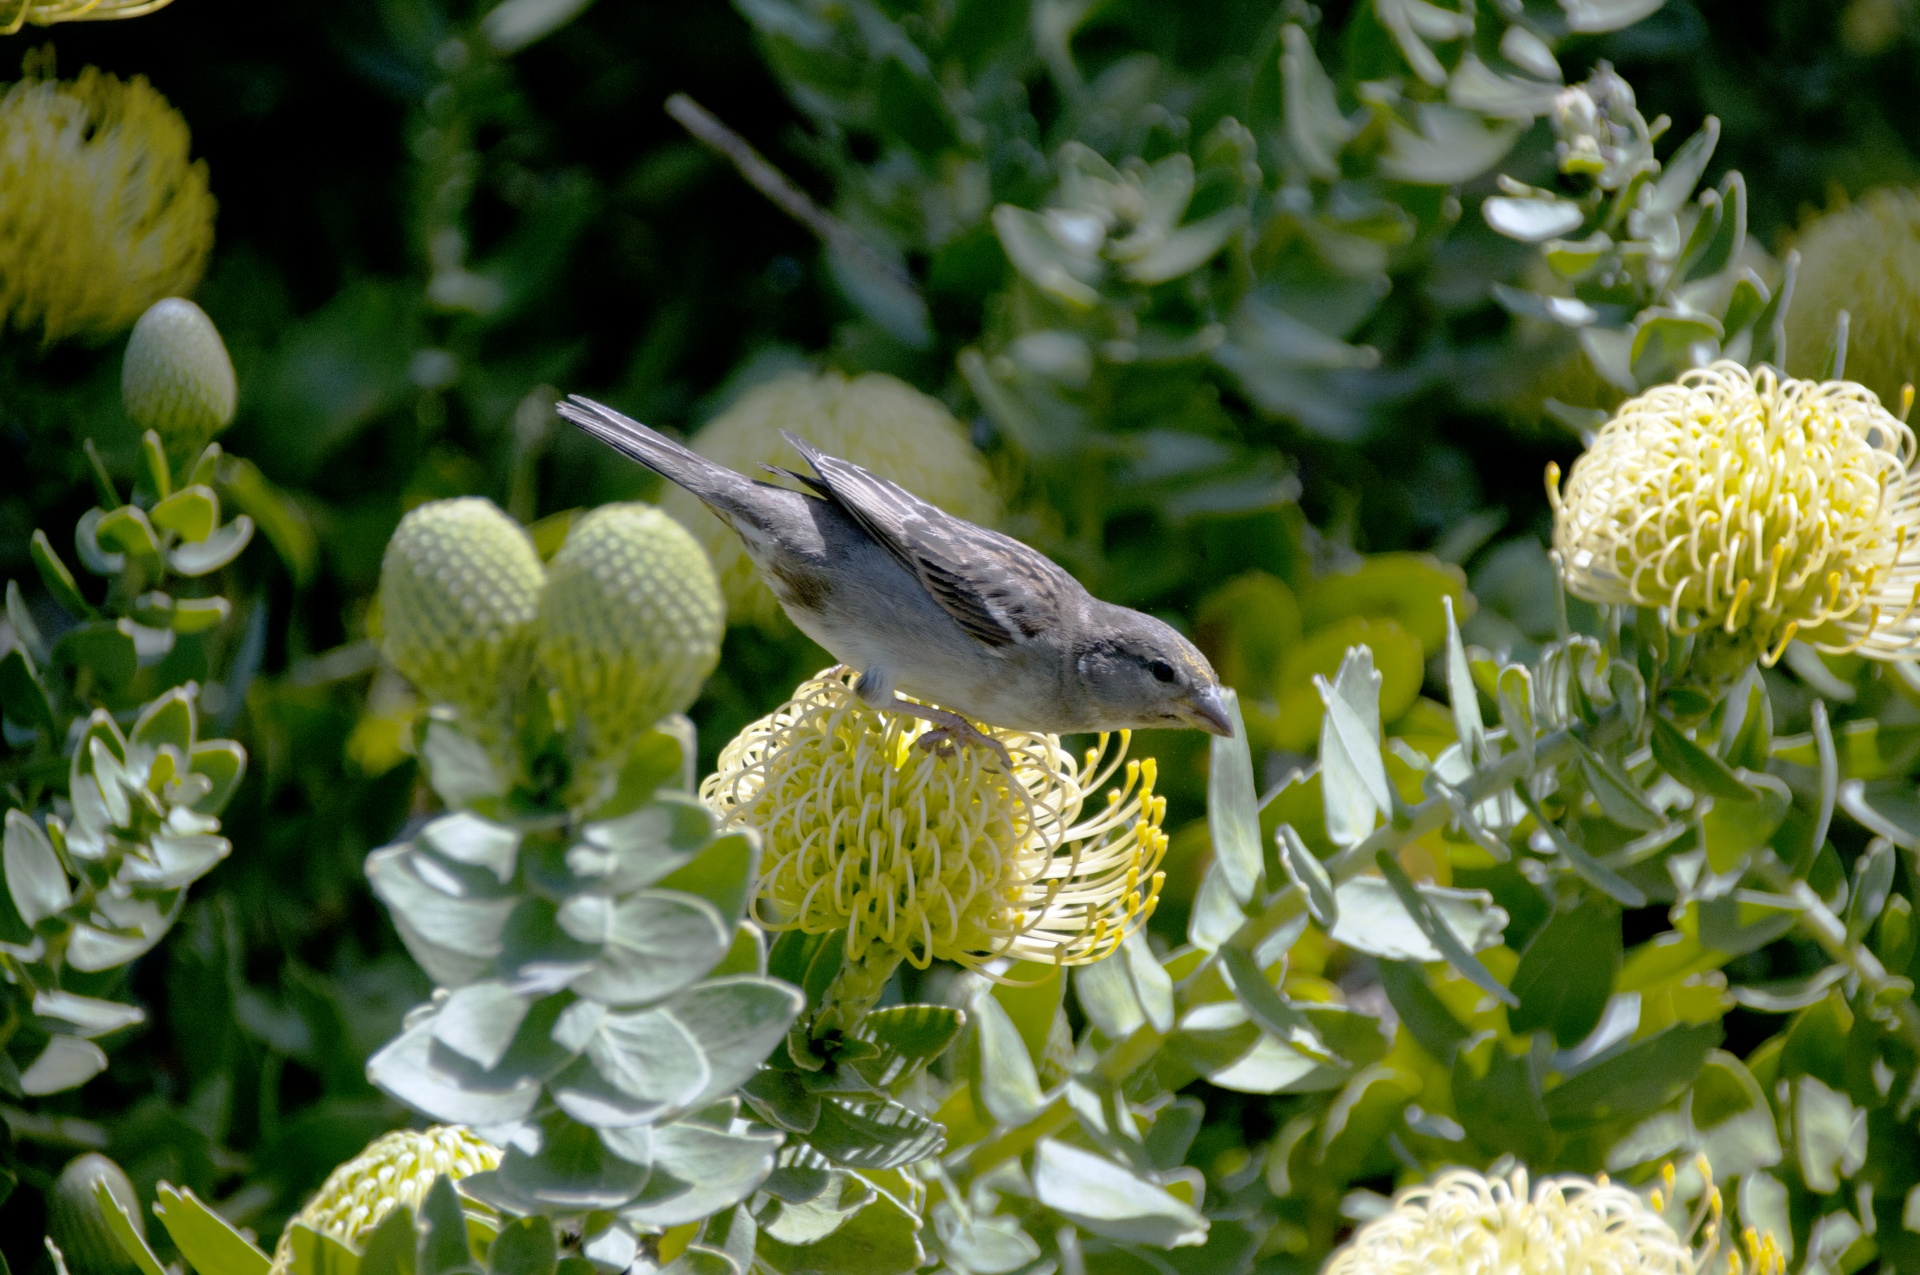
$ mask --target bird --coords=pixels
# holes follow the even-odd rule
[[[783,431],[813,474],[763,466],[772,475],[797,481],[802,490],[747,477],[592,399],[576,395],[557,405],[559,414],[589,435],[689,491],[738,534],[751,561],[798,628],[856,674],[855,695],[869,707],[929,721],[921,746],[984,745],[1010,767],[1005,750],[971,724],[1052,735],[1185,726],[1228,737],[1235,729],[1217,676],[1204,655],[1170,625],[1152,616],[1098,599],[1052,559],[1016,539],[956,517],[854,463],[824,454],[803,438]]]

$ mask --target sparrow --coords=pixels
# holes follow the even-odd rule
[[[974,728],[969,719],[1005,729],[1058,735],[1160,727],[1193,727],[1224,737],[1234,732],[1217,676],[1204,655],[1169,625],[1151,616],[1097,599],[1055,562],[1018,540],[960,519],[852,462],[826,455],[793,433],[784,434],[814,472],[811,476],[763,465],[769,473],[798,481],[804,491],[748,478],[591,399],[573,395],[557,412],[580,429],[691,492],[740,536],[750,559],[796,626],[858,675],[854,692],[868,706],[933,722],[921,743],[930,747],[950,740],[1006,753]],[[901,699],[901,691],[941,707]]]

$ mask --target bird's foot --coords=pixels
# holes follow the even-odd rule
[[[1001,742],[984,734],[964,718],[956,714],[941,712],[938,717],[928,715],[926,719],[934,723],[933,728],[922,734],[915,743],[920,749],[944,756],[953,754],[957,747],[979,747],[993,754],[1000,762],[1004,773],[1012,775],[1013,763],[1009,752]]]

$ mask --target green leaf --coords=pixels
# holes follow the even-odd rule
[[[168,565],[176,572],[186,577],[199,577],[224,567],[234,560],[250,543],[254,528],[253,520],[245,515],[240,515],[203,540],[176,545],[167,556]]]
[[[358,1275],[414,1275],[417,1240],[415,1216],[411,1208],[403,1203],[397,1205],[384,1219],[362,1238],[362,1253]]]
[[[292,1259],[289,1269],[293,1275],[358,1275],[362,1259],[353,1249],[325,1231],[318,1230],[303,1222],[295,1221],[289,1227],[287,1234],[292,1250]]]
[[[209,1208],[188,1188],[176,1188],[164,1182],[157,1187],[156,1214],[181,1254],[200,1275],[264,1275],[272,1263],[270,1258],[222,1217]]]
[[[1516,1034],[1546,1028],[1560,1047],[1567,1049],[1585,1038],[1601,1020],[1623,955],[1619,917],[1605,905],[1587,904],[1554,913],[1535,933],[1523,952],[1510,986],[1520,1004],[1508,1014],[1510,1027]]]
[[[892,1088],[908,1080],[947,1049],[964,1024],[966,1018],[960,1010],[946,1006],[927,1004],[908,1004],[869,1011],[858,1029],[859,1038],[875,1042],[880,1051],[876,1057],[853,1064],[870,1083],[883,1088]]]
[[[1545,1108],[1556,1128],[1575,1129],[1589,1124],[1630,1119],[1650,1112],[1681,1096],[1699,1073],[1709,1052],[1718,1046],[1725,1035],[1719,1023],[1671,1026],[1573,1076],[1545,1094]]]
[[[1445,956],[1410,913],[1393,885],[1381,877],[1359,876],[1342,883],[1336,891],[1339,917],[1330,937],[1339,944],[1384,960],[1439,961]],[[1485,891],[1424,886],[1420,893],[1445,916],[1450,931],[1463,937],[1474,951],[1497,945],[1509,919]]]
[[[222,811],[237,789],[246,769],[246,753],[240,744],[228,740],[215,740],[196,743],[189,758],[189,771],[204,776],[212,783],[211,789],[192,806],[200,814],[217,815]]]
[[[1232,735],[1211,738],[1208,778],[1208,825],[1215,858],[1234,897],[1244,906],[1254,901],[1260,889],[1263,858],[1251,750],[1236,691],[1226,687],[1222,693],[1233,728]]]
[[[35,670],[28,650],[21,646],[16,646],[0,655],[0,711],[20,729],[52,735],[55,729],[52,708]]]
[[[1765,844],[1782,822],[1791,803],[1792,795],[1782,779],[1764,773],[1740,772],[1736,778],[1751,795],[1743,800],[1716,796],[1702,818],[1702,832],[1709,868],[1716,874],[1730,874],[1741,868],[1752,854]]]
[[[1227,945],[1220,950],[1223,967],[1237,999],[1255,1024],[1300,1052],[1322,1063],[1343,1064],[1320,1038],[1306,1015],[1288,1003],[1268,980],[1252,956],[1237,946]]]
[[[419,1275],[454,1275],[458,1272],[471,1272],[478,1275],[479,1268],[470,1245],[467,1222],[451,1177],[444,1172],[436,1176],[423,1201],[421,1211],[422,1231],[416,1252],[416,1270]]]
[[[119,688],[131,681],[138,668],[138,654],[130,633],[118,623],[103,620],[80,624],[66,630],[54,644],[50,662],[56,667],[77,671],[85,669],[108,687]]]
[[[839,1164],[858,1169],[891,1169],[937,1154],[945,1144],[946,1130],[939,1124],[899,1104],[891,1102],[866,1102],[837,1097],[824,1099],[819,1120],[807,1142]]]
[[[1392,816],[1393,798],[1380,750],[1381,733],[1379,709],[1380,675],[1374,670],[1371,651],[1365,645],[1349,649],[1334,680],[1314,679],[1325,709],[1321,733],[1321,780],[1328,836],[1342,847],[1357,844],[1373,830],[1377,815]]]
[[[175,534],[189,542],[203,541],[218,528],[220,511],[218,497],[210,487],[195,485],[183,488],[162,500],[151,509],[149,516],[155,526]]]
[[[558,1253],[553,1223],[543,1216],[514,1219],[503,1227],[490,1246],[487,1257],[487,1269],[491,1275],[555,1275]],[[370,1270],[364,1275],[375,1275]]]
[[[1739,1059],[1718,1049],[1710,1052],[1700,1073],[1689,1090],[1683,1104],[1683,1115],[1696,1143],[1708,1157],[1717,1176],[1743,1178],[1754,1170],[1772,1167],[1782,1159],[1782,1149],[1771,1105],[1759,1084]]]
[[[127,1257],[138,1269],[142,1275],[166,1275],[158,1260],[136,1227],[126,1205],[113,1194],[110,1184],[103,1179],[94,1183],[94,1200],[101,1218]]]
[[[1443,599],[1446,622],[1446,676],[1449,698],[1457,736],[1469,766],[1482,756],[1484,748],[1484,725],[1477,691],[1473,683],[1451,596]]]
[[[1815,1076],[1803,1074],[1794,1081],[1792,1093],[1792,1126],[1796,1159],[1808,1190],[1818,1195],[1830,1195],[1839,1190],[1843,1179],[1851,1178],[1865,1163],[1868,1140],[1867,1112],[1854,1106],[1846,1094],[1832,1089]]]
[[[3,851],[5,884],[22,921],[30,927],[65,910],[73,900],[67,874],[45,833],[26,813],[16,808],[6,811]]]
[[[1035,1146],[1032,1176],[1035,1197],[1042,1203],[1091,1233],[1123,1243],[1138,1243],[1166,1249],[1204,1244],[1208,1221],[1190,1205],[1124,1167],[1094,1153],[1047,1137]]]
[[[145,511],[134,505],[124,505],[105,514],[94,527],[95,541],[109,552],[116,551],[157,564],[160,554],[159,540]]]
[[[93,618],[97,613],[81,594],[73,576],[51,544],[44,531],[35,530],[30,541],[29,552],[35,567],[49,593],[58,604],[76,619]]]
[[[623,1209],[622,1216],[634,1226],[674,1226],[707,1217],[746,1199],[773,1170],[778,1134],[728,1133],[685,1121],[650,1129],[602,1131],[601,1137],[611,1146],[624,1147],[627,1134],[646,1143],[654,1168],[636,1203]]]
[[[868,1203],[824,1237],[810,1244],[790,1245],[770,1235],[761,1237],[757,1253],[782,1272],[857,1272],[861,1275],[906,1275],[923,1265],[926,1256],[919,1239],[920,1222],[884,1194],[874,1194]]]
[[[1752,801],[1757,796],[1725,763],[1690,740],[1668,719],[1656,714],[1651,717],[1651,745],[1655,759],[1668,774],[1696,793],[1737,802]]]
[[[1446,960],[1473,984],[1510,1007],[1519,1004],[1512,991],[1499,983],[1479,960],[1455,934],[1445,918],[1422,891],[1415,887],[1390,851],[1383,849],[1376,853],[1375,860],[1384,878],[1400,901],[1408,916]]]
[[[730,924],[737,924],[744,916],[759,858],[758,834],[742,830],[716,838],[689,863],[660,879],[659,888],[696,895],[713,904]]]
[[[1003,1007],[990,995],[979,995],[972,1001],[972,1015],[978,1041],[973,1089],[999,1124],[1015,1127],[1025,1124],[1040,1111],[1044,1101],[1035,1066],[1019,1033]]]
[[[616,901],[589,895],[575,895],[558,908],[558,924],[573,940],[601,947],[598,959],[569,985],[575,993],[617,1006],[652,1003],[681,990],[714,966],[730,947],[733,928],[708,901],[688,894],[640,889]]]
[[[1330,930],[1338,923],[1338,908],[1336,892],[1324,865],[1312,854],[1290,824],[1282,824],[1276,832],[1275,840],[1281,862],[1289,878],[1303,890],[1309,914],[1322,929]]]
[[[1549,818],[1534,799],[1523,791],[1523,802],[1556,849],[1578,875],[1624,907],[1633,908],[1646,905],[1645,893],[1623,878],[1569,838],[1561,827]]]
[[[1537,1164],[1549,1160],[1555,1138],[1543,1097],[1527,1056],[1510,1055],[1492,1032],[1485,1032],[1456,1051],[1450,1075],[1455,1114],[1474,1141],[1492,1152],[1516,1154],[1523,1162]]]

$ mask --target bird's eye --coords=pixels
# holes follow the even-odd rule
[[[1176,681],[1177,675],[1173,666],[1167,661],[1160,659],[1154,659],[1149,663],[1148,668],[1153,677],[1159,682],[1171,684]]]

